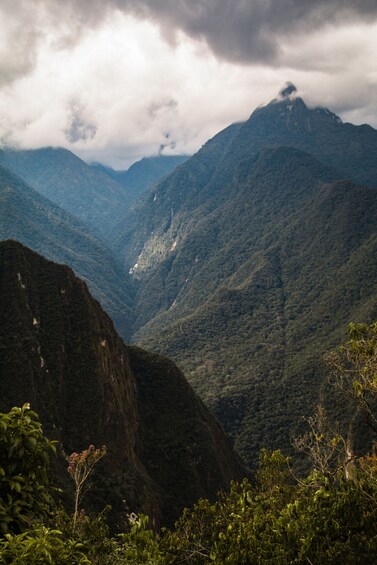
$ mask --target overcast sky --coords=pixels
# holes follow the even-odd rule
[[[121,169],[143,156],[157,154],[162,146],[162,154],[193,153],[211,136],[230,123],[246,119],[256,107],[271,101],[286,81],[292,81],[307,104],[327,106],[345,121],[370,124],[377,128],[377,0],[63,0],[0,0],[0,144],[32,149],[49,145],[66,147],[88,161],[99,161]]]

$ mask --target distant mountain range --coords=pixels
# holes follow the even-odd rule
[[[348,321],[371,321],[377,317],[377,132],[372,127],[346,124],[326,108],[309,109],[293,89],[255,111],[247,122],[231,126],[213,138],[195,155],[143,196],[112,233],[112,247],[134,279],[137,288],[133,339],[149,348],[169,355],[179,363],[195,388],[215,412],[236,441],[236,445],[252,466],[261,447],[291,449],[290,440],[302,416],[310,416],[316,403],[326,400],[325,369],[321,359],[324,352],[343,339]]]
[[[51,201],[75,216],[87,225],[93,233],[105,239],[109,228],[117,222],[126,212],[129,206],[127,194],[121,186],[106,174],[91,167],[71,152],[65,149],[52,147],[33,150],[6,150],[0,151],[0,165],[6,167],[19,176],[32,187]]]
[[[106,241],[109,230],[122,219],[137,196],[151,184],[159,180],[188,158],[183,156],[146,158],[136,163],[127,171],[115,171],[102,165],[90,166],[66,149],[49,147],[35,150],[0,150],[0,165],[8,168],[41,194],[86,224],[92,232]]]
[[[153,157],[146,157],[136,162],[127,170],[115,170],[100,164],[93,164],[92,167],[104,172],[124,187],[127,192],[127,199],[130,204],[134,203],[143,192],[152,185],[157,182],[170,173],[178,166],[186,161],[189,157],[184,155],[172,156],[166,156],[161,155]]]
[[[66,454],[87,449],[90,444],[108,446],[102,472],[98,475],[85,504],[86,510],[102,510],[105,504],[112,504],[112,522],[115,527],[124,528],[129,512],[147,512],[159,524],[172,524],[184,507],[192,505],[200,496],[213,497],[219,488],[225,488],[231,479],[241,478],[244,470],[217,422],[194,393],[176,366],[166,358],[124,344],[115,331],[112,322],[89,293],[85,284],[67,267],[50,262],[15,241],[0,242],[0,410],[5,412],[28,401],[39,414],[46,436],[60,441]],[[70,489],[65,459],[61,458],[55,462],[55,471],[67,495]]]
[[[73,216],[60,208],[34,190],[21,179],[0,165],[0,239],[15,239],[50,259],[70,265],[88,284],[91,291],[113,319],[119,331],[125,339],[130,337],[133,320],[133,295],[128,276],[114,258],[105,244],[89,231],[89,228]]]
[[[129,277],[104,242],[111,225],[122,219],[135,197],[138,186],[140,191],[154,180],[159,179],[187,158],[184,157],[166,157],[146,158],[132,166],[129,171],[129,188],[127,188],[127,170],[123,174],[124,187],[111,179],[108,174],[92,168],[66,149],[46,148],[32,151],[0,150],[0,164],[0,239],[17,239],[46,257],[71,266],[88,284],[91,291],[114,321],[118,330],[125,339],[130,338],[133,321],[133,293]],[[119,173],[113,170],[115,176]]]

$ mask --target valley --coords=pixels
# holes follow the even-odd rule
[[[0,565],[376,565],[377,547],[377,2],[342,0],[209,0],[4,1],[0,10]]]

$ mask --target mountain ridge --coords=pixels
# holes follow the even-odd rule
[[[61,263],[66,263],[88,282],[92,292],[113,318],[119,330],[125,338],[129,338],[133,317],[133,299],[131,286],[127,281],[127,276],[112,255],[109,249],[77,219],[51,202],[29,186],[12,172],[0,166],[0,239],[16,239],[47,257]]]
[[[93,167],[103,171],[126,189],[129,204],[132,205],[142,193],[152,185],[161,180],[161,178],[167,175],[178,166],[187,160],[189,157],[184,155],[170,156],[159,155],[154,157],[144,157],[134,163],[126,170],[115,170],[109,167],[97,163],[90,165]]]
[[[113,524],[119,527],[127,523],[127,512],[147,512],[158,523],[172,524],[184,507],[192,504],[201,496],[213,496],[219,488],[225,488],[229,480],[243,477],[243,468],[218,424],[194,393],[177,367],[169,359],[135,348],[128,348],[116,333],[112,322],[89,293],[86,284],[76,277],[71,269],[49,261],[15,241],[0,242],[0,282],[1,304],[0,353],[1,393],[0,410],[7,411],[13,406],[29,402],[39,414],[46,434],[62,443],[65,454],[85,449],[91,444],[108,446],[102,474],[96,477],[96,484],[87,503],[89,510],[101,510],[108,502],[113,506]],[[65,461],[61,460],[56,471],[65,489],[69,492]],[[176,473],[177,481],[170,482],[172,472]]]
[[[181,365],[193,386],[215,412],[251,466],[261,447],[292,449],[289,439],[302,416],[310,416],[316,404],[327,396],[325,370],[320,356],[344,338],[348,321],[373,321],[376,312],[376,265],[368,256],[375,256],[377,208],[376,174],[377,130],[343,123],[328,109],[309,109],[300,97],[290,95],[256,110],[246,122],[232,126],[208,141],[201,150],[144,197],[113,233],[113,248],[119,253],[134,279],[136,288],[136,313],[133,340],[149,348],[169,355]],[[331,409],[335,418],[339,406]]]
[[[76,217],[88,226],[94,234],[106,240],[106,235],[111,225],[126,212],[129,205],[127,195],[122,186],[106,174],[91,167],[70,151],[63,148],[51,147],[31,150],[20,150],[4,149],[0,151],[0,164],[12,171],[38,192],[60,207]]]

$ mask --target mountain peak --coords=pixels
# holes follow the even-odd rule
[[[267,107],[278,104],[280,106],[287,106],[291,107],[296,106],[302,108],[307,108],[305,103],[303,99],[299,96],[297,87],[291,82],[287,81],[278,92],[277,96],[268,103]],[[261,108],[266,107],[265,105]]]
[[[291,82],[287,81],[280,90],[277,96],[266,105],[259,108],[252,115],[252,117],[263,114],[267,111],[270,120],[271,116],[270,111],[276,118],[276,112],[284,122],[286,126],[297,128],[299,124],[303,125],[304,129],[310,131],[314,127],[313,120],[319,121],[323,124],[324,122],[336,124],[342,124],[341,118],[325,107],[321,106],[308,107],[303,99],[298,95],[298,91],[295,85]]]
[[[286,99],[291,97],[292,95],[295,96],[297,92],[297,88],[296,87],[292,82],[288,81],[284,84],[284,85],[279,91],[277,99],[280,100]]]

